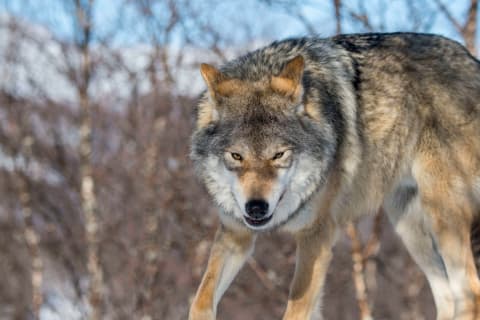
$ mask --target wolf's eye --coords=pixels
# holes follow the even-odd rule
[[[272,160],[276,160],[282,158],[285,152],[277,152],[272,159]]]
[[[234,160],[241,161],[243,160],[242,156],[240,154],[232,152],[231,155],[231,156]]]

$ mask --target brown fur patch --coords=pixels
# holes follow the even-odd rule
[[[297,99],[302,93],[301,81],[304,69],[304,60],[302,56],[297,56],[286,64],[279,76],[273,76],[271,79],[271,86],[272,90],[285,96],[290,97],[293,99]]]
[[[270,193],[271,193],[273,185],[275,182],[276,174],[276,170],[272,167],[266,166],[261,168],[252,170],[247,170],[239,175],[239,180],[244,194],[247,199],[268,199]]]
[[[207,267],[196,295],[191,307],[190,314],[201,313],[212,309],[214,301],[214,296],[217,285],[222,275],[221,272],[225,264],[230,252],[242,252],[247,251],[252,242],[253,238],[252,234],[247,232],[245,233],[232,233],[221,227],[217,231],[214,243],[212,247]]]
[[[202,98],[204,99],[199,103],[199,106],[197,118],[197,128],[204,128],[206,127],[215,120],[213,115],[217,112],[213,103],[206,98]]]
[[[221,82],[216,86],[215,91],[216,94],[223,97],[229,97],[235,94],[242,94],[243,92],[247,92],[250,88],[250,86],[244,82],[240,80],[236,79],[229,79]]]

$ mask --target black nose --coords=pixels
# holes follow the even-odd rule
[[[247,213],[251,218],[256,219],[261,219],[265,217],[265,216],[268,212],[268,206],[269,206],[267,202],[263,200],[251,200],[246,203],[245,208]]]

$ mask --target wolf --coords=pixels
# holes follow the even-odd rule
[[[207,88],[197,107],[196,125],[191,142],[191,156],[196,172],[219,208],[220,225],[214,240],[206,270],[189,311],[189,320],[215,319],[217,306],[223,294],[253,250],[256,237],[261,232],[277,230],[292,234],[297,244],[296,267],[283,319],[311,319],[320,309],[321,294],[337,231],[350,221],[383,208],[411,255],[427,276],[437,309],[437,319],[480,319],[480,285],[470,244],[470,229],[480,214],[480,64],[461,44],[441,36],[409,33],[341,35],[329,38],[296,38],[276,42],[227,63],[219,68],[203,63],[200,69]]]

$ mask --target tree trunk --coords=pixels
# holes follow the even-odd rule
[[[85,230],[87,246],[87,267],[89,278],[89,284],[88,299],[91,310],[90,320],[98,320],[102,319],[103,310],[103,293],[104,295],[103,274],[99,254],[99,238],[98,236],[100,227],[95,190],[95,180],[93,175],[92,152],[92,111],[93,113],[88,91],[91,80],[91,66],[90,49],[92,18],[92,12],[93,0],[84,3],[76,0],[75,5],[76,12],[79,30],[79,47],[81,55],[80,78],[77,84],[77,92],[80,104],[81,111],[80,138],[80,163],[81,185],[80,189],[82,210],[85,221]]]
[[[43,262],[40,255],[39,242],[39,235],[38,235],[33,222],[32,212],[31,195],[27,180],[24,176],[29,172],[20,172],[21,169],[17,169],[16,179],[23,220],[24,222],[24,236],[30,256],[31,261],[30,270],[32,290],[31,297],[32,311],[34,319],[39,319],[40,308],[41,308],[43,301],[42,289],[43,275]],[[22,170],[28,170],[28,164],[31,158],[31,148],[33,141],[33,137],[28,134],[23,137],[21,144],[21,153],[25,159],[26,167]]]

